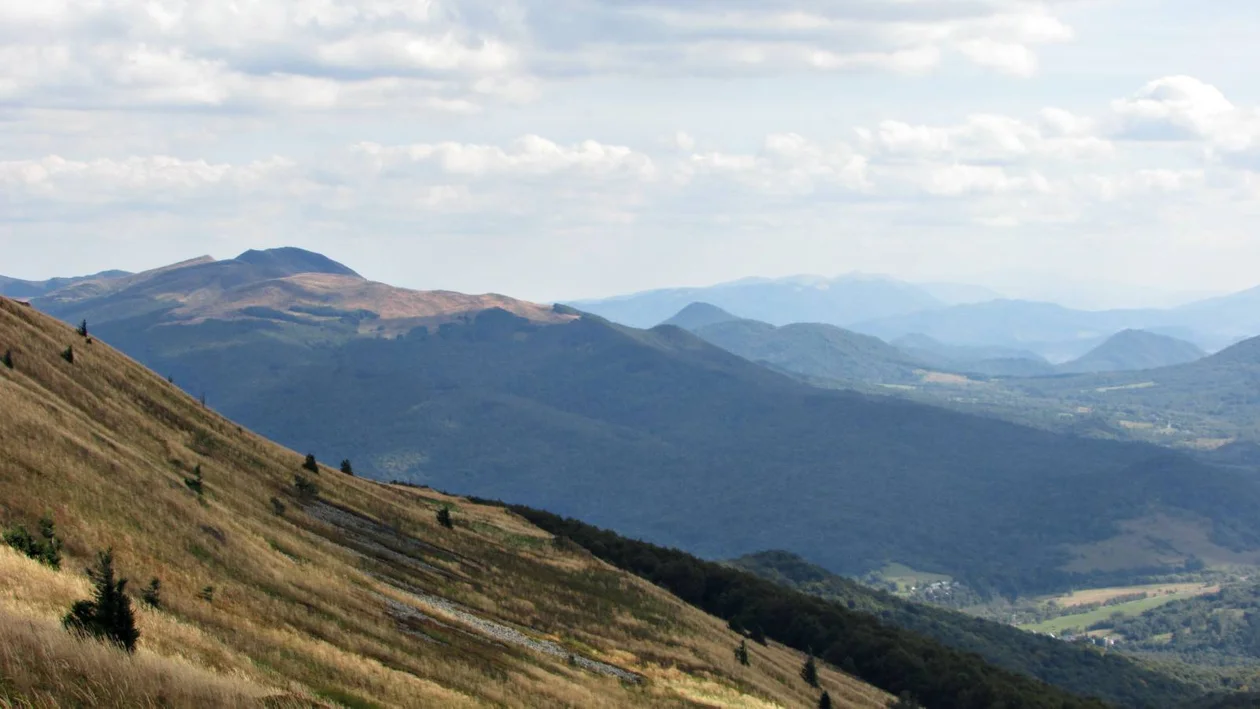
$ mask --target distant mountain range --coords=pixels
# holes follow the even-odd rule
[[[562,307],[543,306],[499,296],[410,291],[364,280],[347,268],[305,251],[249,252],[228,261],[199,260],[119,279],[85,282],[34,300],[36,306],[71,322],[88,319],[92,332],[264,435],[327,459],[351,458],[360,473],[523,502],[713,557],[727,558],[769,548],[788,549],[838,572],[861,572],[894,561],[963,578],[982,591],[1011,593],[1056,587],[1086,579],[1120,580],[1198,560],[1208,563],[1260,556],[1259,489],[1252,478],[1155,447],[1066,437],[1001,421],[888,398],[812,388],[713,346],[679,327],[630,328]],[[780,327],[751,341],[768,348],[781,329],[815,347],[902,356],[884,343],[842,332]],[[1155,521],[1163,509],[1196,521],[1164,533]],[[728,325],[711,311],[691,314],[698,329]],[[1118,557],[1100,552],[1109,544],[1134,550]]]
[[[1167,309],[1078,310],[1046,302],[1005,299],[989,290],[953,284],[913,284],[886,277],[852,275],[835,278],[803,277],[780,279],[747,279],[709,287],[657,290],[606,299],[571,302],[573,307],[634,327],[649,327],[667,319],[692,302],[707,302],[741,317],[780,326],[796,323],[830,324],[893,342],[910,336],[925,336],[948,347],[993,347],[1036,354],[1034,358],[1021,354],[1013,359],[1043,359],[1062,364],[1079,358],[1122,330],[1138,329],[1187,341],[1207,351],[1216,351],[1248,337],[1260,335],[1260,288]],[[993,373],[1033,373],[1035,368],[1024,362],[989,370]],[[980,359],[1012,359],[1006,355]]]
[[[0,276],[0,296],[5,296],[13,298],[29,298],[45,294],[80,282],[115,278],[130,275],[127,271],[110,270],[87,276],[60,278],[55,278],[43,281],[30,281]]]
[[[709,287],[657,290],[601,300],[572,301],[565,304],[622,324],[642,328],[651,327],[669,318],[692,302],[706,302],[742,317],[777,325],[807,322],[842,326],[861,321],[947,307],[950,302],[933,294],[928,288],[880,276],[850,275],[833,278],[806,276],[778,279],[751,278]],[[936,292],[945,294],[946,284],[938,284]]]

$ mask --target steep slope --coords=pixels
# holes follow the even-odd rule
[[[737,318],[719,309],[700,310],[692,304],[665,323],[680,326],[708,342],[743,358],[787,372],[859,385],[900,384],[917,384],[922,382],[924,365],[877,338],[852,332],[832,325],[808,323],[798,323],[779,327],[753,320]]]
[[[0,296],[5,296],[13,298],[31,298],[86,281],[108,280],[132,275],[124,271],[112,270],[86,276],[62,278],[54,278],[44,281],[30,281],[0,276]]]
[[[1067,584],[1099,572],[1121,577],[1199,558],[1233,562],[1260,548],[1260,527],[1250,510],[1260,502],[1254,482],[1153,448],[1073,439],[926,406],[807,387],[720,350],[673,326],[643,332],[590,317],[534,321],[493,309],[397,337],[311,340],[325,329],[250,331],[244,337],[231,320],[139,327],[131,321],[94,325],[94,332],[210,402],[213,407],[287,445],[337,459],[349,456],[367,474],[533,504],[706,555],[726,558],[767,548],[788,548],[834,570],[861,572],[892,560],[965,578],[982,590],[1012,592]],[[1195,520],[1175,535],[1153,532],[1173,553],[1108,556],[1104,567],[1091,562],[1090,546],[1129,534],[1123,525],[1166,508]],[[748,523],[768,516],[781,521],[768,527]]]
[[[0,298],[0,351],[9,352],[14,368],[0,367],[0,526],[33,525],[49,513],[66,545],[60,572],[0,545],[0,704],[19,706],[356,706],[442,707],[811,706],[817,691],[792,680],[804,656],[774,644],[754,647],[752,666],[740,667],[731,653],[739,638],[722,623],[639,579],[613,569],[505,511],[427,490],[374,483],[326,468],[303,470],[302,457],[241,429],[98,340],[90,341],[36,310]],[[137,607],[140,645],[136,656],[67,635],[57,622],[75,600],[90,597],[82,566],[108,546],[135,590],[155,576],[161,580],[161,609]],[[888,695],[824,667],[823,684],[843,706],[884,707]],[[450,507],[454,528],[438,525],[434,511]],[[298,474],[318,490],[296,486]],[[73,345],[73,363],[60,356]]]
[[[657,290],[600,300],[571,301],[569,305],[625,325],[644,328],[659,324],[692,302],[704,302],[745,317],[777,325],[805,322],[813,322],[844,326],[854,322],[944,307],[944,303],[917,286],[885,277],[854,274],[833,278],[806,276],[776,279],[753,278],[707,287]]]
[[[1126,329],[1114,335],[1082,357],[1059,366],[1060,371],[1066,373],[1080,373],[1145,370],[1193,362],[1207,355],[1200,348],[1192,343],[1167,336],[1140,330]]]
[[[733,565],[785,586],[831,600],[880,618],[883,622],[929,637],[956,649],[977,654],[993,664],[1083,694],[1093,695],[1124,706],[1146,705],[1166,706],[1178,700],[1187,701],[1196,695],[1196,690],[1114,653],[1103,655],[1090,648],[1023,631],[1011,626],[977,618],[954,611],[910,602],[885,592],[868,588],[852,580],[838,576],[786,552],[764,552],[735,559]]]

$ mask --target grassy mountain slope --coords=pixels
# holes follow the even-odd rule
[[[1083,707],[1100,705],[1096,701],[1069,698],[1060,691],[1022,676],[989,667],[976,667],[977,656],[953,650],[927,649],[921,637],[881,622],[869,614],[829,600],[787,588],[728,565],[700,560],[679,551],[638,541],[570,519],[516,505],[512,509],[541,527],[588,549],[597,556],[671,590],[691,602],[729,620],[731,624],[798,647],[812,648],[823,658],[876,681],[893,692],[922,699],[927,705],[963,709],[1001,707]],[[1142,679],[1141,673],[1128,673],[1129,678],[1140,682],[1152,681],[1150,686],[1132,688],[1134,706],[1167,707],[1195,693],[1151,674]],[[1106,671],[1102,662],[1090,669],[1080,667],[1082,675]],[[1073,656],[1071,663],[1078,664],[1082,658]]]
[[[149,707],[166,706],[663,706],[808,706],[817,693],[795,678],[803,656],[780,646],[755,647],[752,667],[739,667],[730,651],[739,640],[722,622],[643,582],[567,547],[507,511],[426,490],[383,485],[322,468],[317,474],[301,470],[302,456],[260,438],[215,413],[100,341],[89,342],[37,310],[0,298],[0,351],[11,351],[14,368],[0,367],[0,526],[27,525],[48,512],[64,540],[66,558],[59,572],[0,546],[0,705]],[[81,568],[104,547],[112,547],[133,591],[155,576],[162,580],[162,609],[137,608],[140,648],[135,656],[65,634],[57,621],[75,600],[90,597]],[[883,707],[888,696],[824,667],[823,684],[844,706]],[[294,489],[298,473],[315,482],[318,496],[303,496]],[[434,510],[451,507],[454,529],[438,526]],[[199,466],[204,483],[200,496],[187,483]],[[73,364],[60,356],[68,345],[75,347]]]
[[[1125,706],[1166,706],[1175,701],[1188,701],[1200,691],[1139,665],[1117,653],[1103,653],[1091,647],[1071,644],[958,612],[905,601],[891,594],[868,588],[852,580],[838,576],[786,552],[763,552],[733,560],[735,566],[789,587],[843,604],[849,608],[877,616],[884,622],[934,639],[950,647],[977,654],[993,664],[1080,693],[1094,695]]]
[[[1128,329],[1115,334],[1093,350],[1081,357],[1058,367],[1061,373],[1079,373],[1144,370],[1176,365],[1195,361],[1207,355],[1197,345],[1171,337],[1141,330]]]
[[[1260,548],[1260,528],[1250,511],[1260,500],[1253,482],[1152,448],[1064,438],[1017,426],[899,401],[814,389],[759,367],[671,326],[643,332],[589,317],[537,323],[494,309],[402,336],[330,340],[329,326],[250,319],[157,324],[142,318],[94,324],[94,332],[194,392],[206,392],[211,405],[278,441],[331,458],[351,457],[368,474],[529,503],[710,556],[726,558],[767,548],[787,548],[838,571],[861,572],[893,560],[966,578],[981,588],[1008,591],[1055,586],[1096,570],[1077,550],[1126,533],[1120,524],[1167,510],[1188,515],[1196,544],[1154,533],[1175,552],[1158,558],[1161,565]],[[1128,566],[1111,556],[1106,571],[1120,575],[1155,564],[1147,554]],[[782,521],[770,527],[747,523],[769,516]]]

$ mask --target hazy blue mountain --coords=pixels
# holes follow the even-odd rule
[[[692,332],[701,327],[742,319],[732,314],[708,303],[695,302],[687,306],[672,317],[660,324],[665,325],[673,325]]]
[[[1102,344],[1079,359],[1060,365],[1057,370],[1066,373],[1079,373],[1145,370],[1192,362],[1207,356],[1204,351],[1192,343],[1164,335],[1141,330],[1126,329],[1109,338]]]
[[[948,345],[919,332],[897,338],[891,344],[909,356],[935,368],[965,373],[992,376],[1036,376],[1052,374],[1056,371],[1052,365],[1034,351],[1009,347],[978,345]]]
[[[118,278],[132,274],[126,271],[111,270],[85,276],[58,278],[41,281],[30,281],[0,276],[0,295],[15,298],[29,298],[39,296],[80,282],[98,280]]]
[[[943,303],[950,305],[977,303],[1003,299],[1005,296],[997,291],[986,287],[968,284],[944,282],[919,282],[915,284]]]
[[[622,324],[638,327],[651,327],[669,318],[694,301],[708,303],[739,316],[778,325],[812,322],[843,326],[859,321],[943,307],[947,304],[919,286],[880,276],[850,275],[833,278],[806,276],[777,279],[748,279],[707,287],[658,290],[598,300],[571,301],[566,304]]]
[[[697,303],[688,306],[666,322],[690,331],[706,341],[749,360],[786,372],[856,384],[895,384],[920,383],[925,365],[879,339],[827,324],[799,323],[777,327],[760,321],[737,318],[711,305]]]
[[[131,286],[74,301],[48,299],[69,321],[93,312],[92,333],[197,394],[205,393],[209,405],[271,438],[326,460],[352,459],[358,472],[535,505],[712,557],[727,558],[767,548],[786,548],[840,572],[863,572],[892,560],[965,579],[980,589],[1010,593],[1090,580],[1115,580],[1232,550],[1260,549],[1260,489],[1252,476],[1207,466],[1176,453],[1148,446],[1066,437],[989,418],[883,397],[810,387],[716,347],[675,326],[639,330],[495,296],[410,292],[339,273],[284,274],[289,268],[248,259],[233,264],[197,263],[138,278]],[[1179,536],[1160,537],[1159,555],[1136,553],[1106,571],[1087,566],[1065,571],[1077,548],[1117,537],[1125,520],[1146,519],[1156,501],[1197,521],[1202,536],[1188,547]],[[145,299],[169,302],[158,309]]]
[[[919,334],[947,343],[972,346],[994,346],[1032,351],[1051,361],[1066,361],[1080,357],[1115,333],[1128,328],[1139,328],[1161,319],[1162,312],[1144,310],[1080,311],[1049,303],[1013,300],[1000,300],[870,320],[854,325],[853,329],[891,341],[908,335]]]

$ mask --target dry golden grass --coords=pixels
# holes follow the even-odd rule
[[[31,524],[50,512],[67,544],[63,571],[52,571],[5,548],[0,559],[0,706],[180,706],[321,705],[428,707],[814,706],[817,695],[796,676],[803,658],[787,648],[752,646],[753,666],[740,667],[732,654],[738,638],[721,623],[645,582],[617,571],[582,552],[560,548],[544,533],[499,507],[484,507],[428,490],[380,485],[325,469],[310,477],[320,486],[321,505],[302,504],[292,489],[303,458],[211,413],[181,391],[99,342],[87,343],[66,326],[12,301],[0,299],[0,351],[12,348],[16,369],[0,368],[0,525]],[[58,622],[72,601],[89,596],[82,569],[97,550],[111,546],[134,590],[155,576],[162,580],[164,604],[160,610],[138,609],[141,644],[135,656],[62,632]],[[442,597],[479,616],[639,675],[644,681],[630,684],[568,664],[564,659],[494,641],[483,632],[424,604],[417,593]],[[838,706],[880,707],[890,699],[877,690],[824,667],[822,680]],[[204,474],[204,500],[183,483],[198,464]],[[440,528],[434,514],[443,504],[454,507],[455,530]],[[59,355],[71,343],[77,355],[72,366]],[[271,497],[284,501],[284,515],[273,514]],[[211,602],[198,597],[205,586],[215,587]]]

